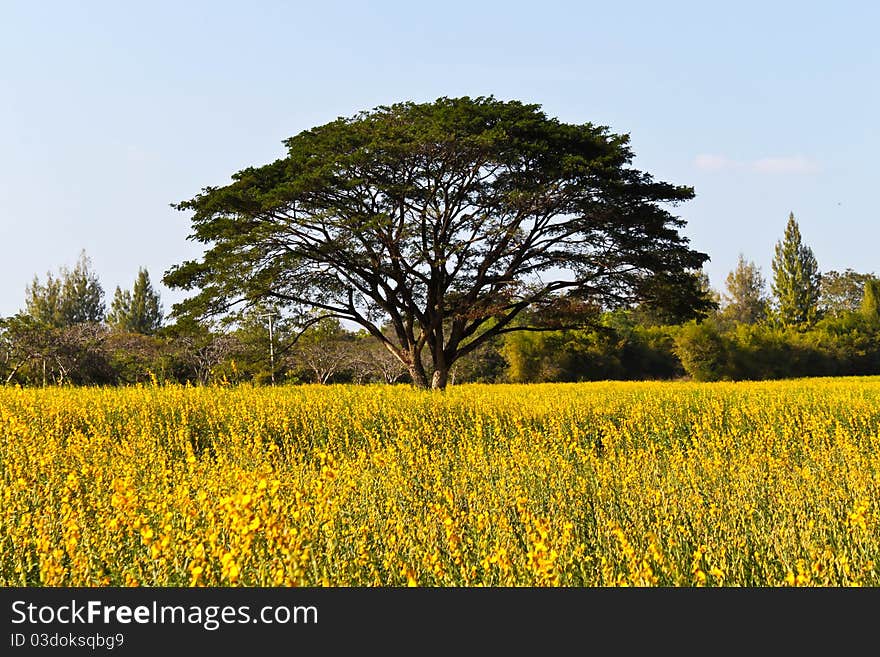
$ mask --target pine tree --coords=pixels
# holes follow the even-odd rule
[[[737,322],[752,324],[759,322],[766,317],[767,309],[767,300],[765,292],[765,281],[759,267],[753,262],[745,260],[743,254],[739,254],[736,268],[727,275],[726,282],[727,292],[724,296],[724,315]]]
[[[160,328],[162,320],[162,310],[158,293],[153,289],[147,270],[140,268],[132,291],[122,290],[117,286],[107,319],[108,323],[113,327],[131,332],[148,335],[153,333]]]
[[[64,325],[64,320],[62,314],[62,302],[61,297],[63,282],[61,277],[54,277],[51,272],[47,272],[46,284],[42,284],[36,274],[31,284],[26,287],[25,314],[42,324],[53,327],[59,327]]]
[[[91,261],[83,250],[73,269],[62,267],[57,278],[48,273],[45,285],[41,284],[37,276],[26,290],[26,313],[43,324],[54,327],[61,327],[90,322],[101,322],[104,318],[105,309],[103,289],[97,276],[91,269]]]
[[[791,326],[811,323],[817,319],[821,277],[816,259],[811,249],[802,243],[801,234],[793,213],[790,214],[783,239],[775,245],[775,256],[772,262],[773,278],[772,290],[776,300],[776,315],[782,325]]]

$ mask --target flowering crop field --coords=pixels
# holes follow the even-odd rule
[[[609,383],[454,386],[439,394],[402,386],[196,387],[152,386],[116,389],[0,389],[0,586],[66,586],[407,586],[828,586],[880,586],[880,378],[839,378],[753,383]]]

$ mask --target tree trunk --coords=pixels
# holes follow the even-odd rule
[[[434,371],[431,384],[431,388],[434,390],[444,390],[447,385],[449,372],[448,368],[439,368]]]
[[[26,360],[23,360],[18,363],[15,366],[11,371],[5,380],[4,385],[8,385],[15,375],[20,368],[25,364]]]
[[[414,385],[420,388],[424,389],[428,389],[429,385],[424,371],[422,368],[418,368],[414,366],[410,366],[409,371]]]
[[[425,369],[421,361],[421,354],[414,349],[408,354],[408,369],[412,378],[413,384],[422,389],[429,389],[429,384],[425,370]]]

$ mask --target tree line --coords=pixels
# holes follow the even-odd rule
[[[726,291],[719,299],[719,308],[700,322],[692,322],[670,331],[674,338],[674,350],[686,373],[697,380],[728,380],[847,375],[880,374],[880,280],[872,273],[860,273],[850,269],[821,273],[812,249],[803,242],[799,227],[792,212],[789,217],[783,237],[775,246],[769,296],[761,269],[741,254],[735,269],[726,278]]]
[[[741,254],[726,279],[723,293],[704,287],[714,307],[684,322],[669,322],[669,314],[645,307],[603,313],[597,329],[534,336],[522,334],[502,346],[507,360],[507,381],[568,381],[610,379],[668,379],[686,377],[699,381],[746,380],[816,376],[880,374],[880,280],[872,273],[860,273],[851,269],[821,272],[813,251],[803,241],[797,221],[791,213],[781,239],[775,244],[769,290],[761,268]]]
[[[605,311],[590,310],[579,319],[588,328],[514,332],[494,338],[458,362],[450,373],[450,383],[665,379],[687,377],[702,381],[880,373],[880,280],[872,273],[821,271],[811,248],[804,243],[793,213],[775,247],[769,286],[760,268],[741,253],[721,292],[711,289],[704,274],[695,276],[706,303],[698,309],[677,307],[676,300],[661,292],[628,307]],[[107,308],[103,288],[84,251],[74,266],[32,281],[25,291],[25,307],[14,316],[0,320],[0,375],[5,384],[38,385],[121,385],[146,382],[211,383],[413,383],[408,369],[365,331],[345,327],[338,319],[316,316],[317,322],[285,314],[282,308],[260,305],[230,323],[210,324],[186,316],[169,321],[146,269],[140,267],[130,291],[117,288]]]
[[[332,321],[320,321],[305,331],[295,330],[291,320],[272,308],[258,308],[245,315],[234,327],[201,322],[185,317],[166,322],[161,301],[146,269],[140,267],[131,290],[116,289],[108,309],[105,303],[103,287],[84,251],[72,268],[61,267],[56,275],[49,272],[42,282],[37,275],[26,289],[24,308],[13,316],[0,319],[0,376],[5,384],[36,385],[120,385],[153,382],[170,382],[200,384],[249,381],[259,384],[275,381],[328,383],[336,380],[397,382],[404,372],[383,350]]]

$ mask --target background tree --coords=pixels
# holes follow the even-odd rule
[[[864,282],[864,287],[863,298],[860,307],[861,314],[870,322],[876,324],[880,324],[880,279],[872,279]]]
[[[697,381],[715,381],[729,378],[729,358],[727,341],[717,325],[711,321],[699,323],[693,321],[683,325],[676,334],[674,349],[688,375]]]
[[[287,373],[287,361],[286,356],[299,332],[293,319],[287,316],[274,306],[256,305],[238,317],[232,334],[238,344],[231,356],[235,362],[234,380],[249,380],[258,384],[268,384],[278,380],[283,380]]]
[[[459,359],[455,364],[451,374],[451,383],[495,383],[504,380],[508,364],[502,352],[504,337],[510,336],[502,336],[484,344],[478,349]]]
[[[41,325],[49,327],[66,325],[62,307],[62,292],[63,282],[61,277],[53,277],[52,272],[47,272],[46,283],[40,283],[39,278],[35,275],[32,283],[26,287],[25,314]]]
[[[51,329],[47,353],[48,358],[44,363],[47,368],[51,383],[58,385],[70,384],[75,385],[106,385],[114,382],[114,374],[103,345],[110,331],[104,324],[92,321],[82,321],[63,327]]]
[[[408,373],[407,368],[376,340],[363,330],[356,333],[351,348],[352,357],[349,364],[352,370],[354,381],[358,383],[379,382],[390,384],[404,380]]]
[[[4,384],[9,384],[18,376],[20,371],[26,372],[29,365],[37,364],[49,357],[49,350],[47,346],[50,342],[48,334],[51,329],[28,314],[19,313],[14,316],[0,320],[0,344],[3,354],[3,368]]]
[[[110,384],[115,380],[103,346],[108,331],[103,324],[95,322],[81,322],[65,326],[49,326],[25,313],[21,313],[0,322],[0,346],[2,346],[5,375],[4,384],[15,380],[40,385],[57,384]]]
[[[169,343],[157,336],[118,330],[108,332],[103,345],[106,357],[113,372],[114,382],[121,385],[159,381],[166,382],[170,380],[167,370],[169,358]]]
[[[287,358],[291,370],[305,370],[309,372],[309,377],[314,383],[325,384],[346,370],[350,370],[355,359],[354,336],[345,331],[337,319],[330,317],[326,317],[315,323],[310,325],[300,333]]]
[[[776,301],[776,310],[777,318],[783,326],[790,326],[813,323],[817,317],[821,278],[816,259],[811,249],[802,242],[800,230],[793,213],[790,213],[783,239],[776,244],[774,258],[772,262],[773,278],[772,288]]]
[[[86,254],[83,250],[73,268],[61,267],[57,276],[48,273],[44,284],[35,276],[31,285],[26,288],[25,311],[5,322],[4,339],[9,348],[7,352],[13,357],[6,377],[8,382],[14,378],[44,385],[72,383],[99,384],[112,382],[113,378],[102,347],[105,336],[103,324],[104,312],[103,289]]]
[[[159,295],[153,287],[146,269],[140,268],[132,290],[123,291],[117,286],[107,318],[107,323],[115,328],[139,334],[148,335],[154,334],[162,325],[162,310]]]
[[[308,130],[286,140],[287,156],[271,164],[238,172],[227,187],[205,187],[199,195],[175,207],[192,213],[192,238],[209,245],[202,259],[171,268],[163,278],[168,285],[200,292],[174,308],[177,315],[224,313],[268,298],[303,313],[312,310],[362,326],[408,369],[415,385],[444,388],[453,363],[505,332],[559,329],[539,321],[576,297],[607,308],[639,302],[643,281],[659,275],[672,282],[703,265],[708,256],[690,249],[678,230],[686,223],[663,207],[693,198],[692,188],[654,181],[650,175],[633,168],[628,137],[591,124],[567,124],[546,116],[537,105],[468,97],[418,104],[407,102],[379,108]],[[536,308],[536,323],[514,322],[525,308]],[[380,329],[386,322],[394,329],[390,336]]]
[[[746,261],[743,254],[739,254],[736,268],[728,274],[725,283],[727,292],[723,295],[724,317],[738,323],[753,324],[766,318],[768,305],[768,301],[765,289],[765,281],[759,267],[753,261]]]
[[[32,284],[26,288],[26,313],[42,324],[55,327],[69,326],[85,322],[103,322],[105,310],[103,289],[97,276],[91,269],[91,261],[83,250],[73,269],[61,267],[58,278],[47,272],[46,284],[41,284],[38,277],[34,277]]]
[[[554,357],[558,352],[560,340],[558,332],[548,333],[517,332],[505,337],[502,353],[507,363],[507,380],[513,383],[529,383],[558,380],[560,372],[559,362]]]
[[[855,312],[859,310],[863,298],[865,282],[875,279],[874,273],[864,274],[856,272],[848,267],[843,273],[833,270],[823,273],[821,278],[820,289],[819,309],[822,314],[838,316],[846,312]]]
[[[181,382],[191,382],[204,385],[219,379],[218,371],[229,358],[240,346],[234,336],[215,330],[204,323],[196,322],[193,318],[185,317],[162,329],[161,335],[169,341],[169,350],[172,361],[168,367],[169,376]]]

